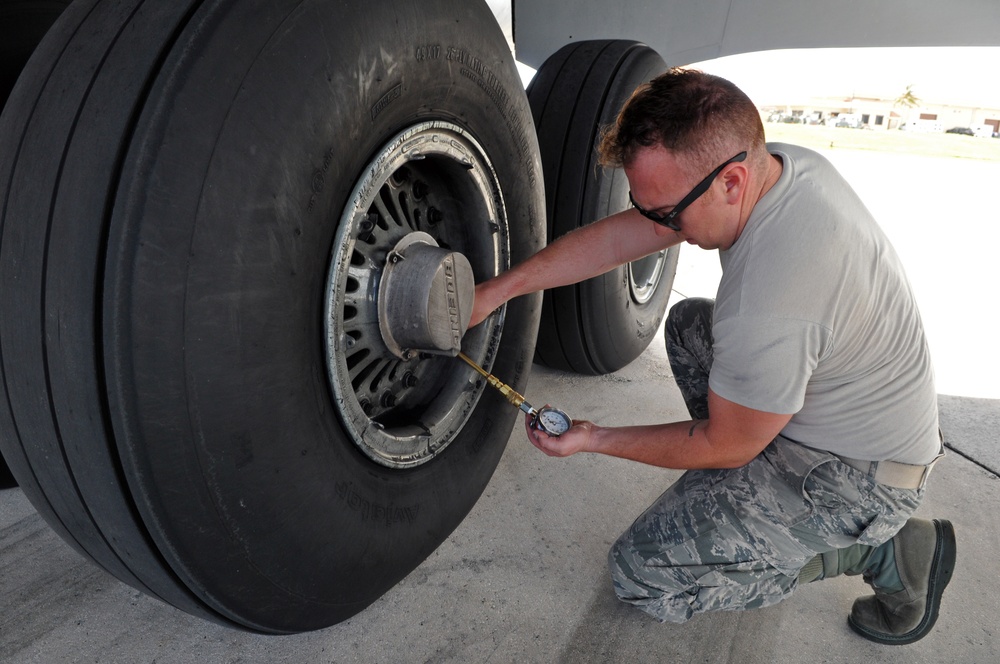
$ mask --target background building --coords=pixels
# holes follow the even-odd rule
[[[942,132],[955,127],[978,129],[977,134],[989,136],[1000,132],[1000,108],[955,105],[922,101],[917,106],[909,107],[902,105],[895,100],[872,97],[852,96],[847,98],[839,97],[814,97],[783,105],[770,105],[761,107],[762,115],[766,121],[831,125],[878,130],[893,130],[902,128],[917,131]]]

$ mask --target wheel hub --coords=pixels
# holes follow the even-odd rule
[[[632,262],[628,264],[628,282],[630,296],[635,303],[641,305],[647,303],[655,293],[662,277],[667,253],[663,251]]]
[[[467,331],[475,284],[509,268],[508,223],[498,178],[483,148],[459,126],[444,122],[427,122],[411,127],[387,143],[367,164],[339,222],[328,278],[325,317],[327,364],[333,403],[350,437],[364,454],[381,465],[402,469],[424,464],[443,452],[459,433],[478,402],[485,385],[464,364],[452,358],[460,349],[486,368],[492,365],[502,329],[503,310],[478,327]]]
[[[378,307],[380,328],[383,340],[392,354],[403,359],[410,359],[417,351],[454,356],[461,350],[462,338],[468,328],[474,297],[474,278],[471,265],[463,255],[440,248],[432,236],[424,232],[416,231],[405,236],[389,254],[380,286]]]

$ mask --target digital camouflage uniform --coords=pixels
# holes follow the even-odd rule
[[[828,452],[812,449],[780,436],[742,468],[688,471],[672,486],[619,538],[610,551],[609,562],[615,590],[621,600],[635,605],[661,621],[684,622],[699,612],[755,608],[772,605],[790,595],[797,585],[800,569],[818,554],[859,544],[876,546],[892,538],[919,504],[924,490],[897,489],[877,483]],[[713,362],[712,335],[713,299],[691,298],[672,307],[666,325],[666,346],[674,376],[693,419],[707,419],[708,375]]]

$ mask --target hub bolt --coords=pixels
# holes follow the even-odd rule
[[[359,240],[370,243],[374,238],[373,231],[377,223],[378,217],[376,213],[369,213],[365,219],[359,223],[358,227],[359,231],[358,236]]]

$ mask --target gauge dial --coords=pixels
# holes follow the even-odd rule
[[[560,410],[548,407],[544,407],[538,411],[535,421],[537,428],[552,436],[558,436],[566,432],[572,425],[572,419],[564,412]]]

